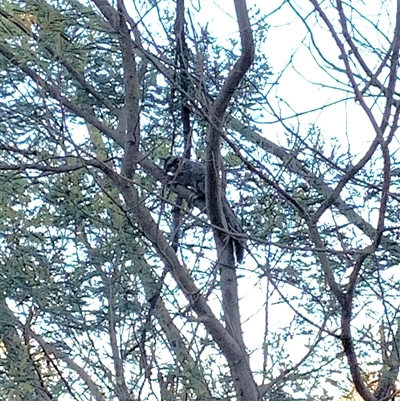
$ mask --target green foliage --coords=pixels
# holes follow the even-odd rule
[[[190,4],[185,25],[185,43],[180,47],[176,42],[175,2],[133,2],[127,22],[121,2],[117,11],[104,1],[0,1],[0,400],[94,399],[199,400],[232,399],[238,394],[226,353],[204,327],[210,317],[198,317],[193,308],[201,295],[229,333],[230,324],[220,303],[223,281],[216,267],[213,232],[204,213],[166,186],[159,169],[165,156],[182,153],[189,142],[192,158],[204,159],[214,102],[241,51],[239,36],[218,37]],[[336,293],[351,294],[353,345],[362,368],[383,366],[382,352],[397,349],[399,237],[397,223],[399,219],[397,151],[380,144],[356,172],[354,168],[363,156],[342,145],[343,138],[329,138],[321,121],[291,126],[271,104],[271,92],[277,88],[265,49],[270,28],[262,11],[255,7],[250,12],[257,53],[252,67],[233,95],[226,118],[221,153],[226,176],[226,193],[248,237],[245,263],[236,269],[244,333],[253,375],[264,397],[271,400],[314,399],[329,400],[333,398],[326,386],[346,388],[345,359],[341,342],[345,307]],[[144,207],[168,245],[175,231],[171,222],[179,220],[179,245],[175,253],[199,290],[188,295],[174,274],[171,256],[148,234],[152,227],[139,208]],[[276,121],[277,140],[264,126],[266,115]],[[360,264],[355,287],[347,293],[351,273]],[[390,182],[382,177],[388,159],[393,176]],[[381,232],[376,231],[379,214],[385,223]],[[182,133],[189,121],[190,128],[186,137]],[[191,110],[187,119],[183,117],[185,108]],[[135,164],[134,175],[125,173]],[[108,19],[108,6],[115,12]],[[183,53],[185,64],[177,63]]]

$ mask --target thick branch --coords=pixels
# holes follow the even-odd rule
[[[342,305],[341,328],[341,340],[343,347],[349,366],[354,385],[358,392],[365,401],[376,401],[376,399],[364,382],[357,359],[356,352],[354,348],[354,342],[352,337],[351,328],[352,308],[353,298],[353,294],[347,294],[346,299],[346,303]]]
[[[139,97],[139,84],[133,43],[131,39],[127,23],[127,12],[122,0],[118,0],[119,18],[119,27],[118,34],[122,57],[122,65],[124,77],[125,96],[124,111],[124,117],[126,121],[127,132],[126,133],[125,150],[122,169],[125,176],[132,178],[136,163],[134,156],[139,149],[140,135],[140,131],[139,118],[140,114]]]
[[[211,224],[218,228],[213,230],[218,256],[218,263],[221,275],[221,288],[225,322],[229,332],[237,341],[244,352],[240,364],[233,364],[232,360],[228,359],[229,366],[234,380],[235,391],[239,400],[256,400],[260,397],[253,378],[243,340],[240,316],[237,279],[232,238],[226,234],[227,223],[223,212],[220,179],[220,151],[221,135],[225,113],[233,94],[253,62],[254,54],[253,36],[245,0],[234,0],[235,8],[240,32],[241,48],[241,54],[228,75],[212,107],[209,127],[207,135],[206,166],[206,202],[207,210]]]

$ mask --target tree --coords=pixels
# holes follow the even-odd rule
[[[138,400],[143,399],[250,400],[334,399],[354,387],[365,401],[387,400],[395,396],[399,370],[398,275],[398,198],[397,123],[400,110],[397,90],[400,30],[400,4],[378,1],[367,6],[360,2],[326,4],[311,0],[305,10],[290,0],[269,14],[241,0],[232,1],[236,35],[216,37],[203,13],[210,4],[190,5],[183,1],[91,2],[33,0],[24,2],[2,0],[0,11],[1,124],[0,317],[1,353],[0,400]],[[374,134],[365,152],[351,145],[360,132],[338,132],[336,139],[325,133],[324,121],[318,122],[311,111],[297,110],[279,93],[286,84],[285,77],[297,68],[297,49],[286,69],[276,72],[268,60],[268,40],[277,28],[269,27],[283,15],[303,25],[302,51],[307,48],[308,61],[321,72],[312,83],[333,94],[331,105],[317,97],[321,114],[338,104],[363,111],[362,127]],[[163,170],[163,159],[172,153],[203,161],[205,168],[205,197],[195,197],[191,186],[175,185]],[[245,259],[240,265],[234,246],[245,245]],[[370,385],[373,372],[378,378]]]

